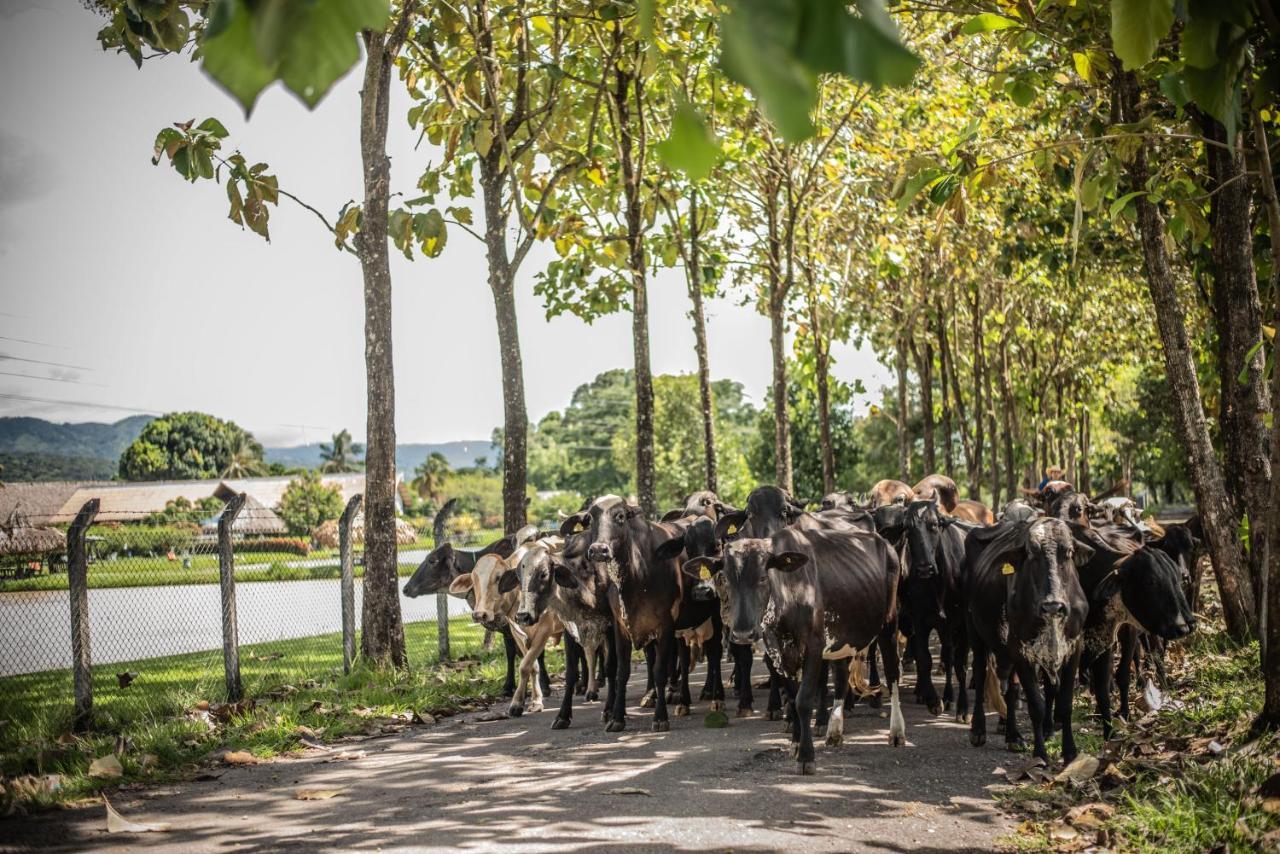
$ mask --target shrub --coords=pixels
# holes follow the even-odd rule
[[[343,513],[344,505],[340,490],[334,486],[325,485],[317,472],[308,471],[300,474],[290,482],[282,498],[277,512],[286,524],[292,535],[306,535],[324,521],[337,518]]]
[[[236,544],[235,551],[239,553],[286,553],[307,556],[310,552],[310,544],[304,539],[279,537],[281,538],[266,538],[247,540]]]
[[[196,543],[200,533],[198,526],[190,523],[154,526],[150,525],[92,526],[88,535],[99,539],[89,541],[95,555],[104,556],[116,553],[149,554],[162,554],[171,550],[180,551],[189,549]]]

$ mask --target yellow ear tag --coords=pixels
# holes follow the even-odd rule
[[[700,570],[699,574],[699,578],[703,580],[709,580],[712,578],[712,574],[708,567],[703,566]]]
[[[1011,564],[1007,563],[1002,566],[1001,571],[1003,575],[1011,575],[1015,573],[1015,567]]]
[[[736,525],[729,525],[726,530],[726,534],[730,535],[736,533],[738,529]]]
[[[579,524],[575,525],[574,531],[575,533],[584,531],[585,530],[583,525],[579,523]]]

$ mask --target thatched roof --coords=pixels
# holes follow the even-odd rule
[[[287,525],[274,511],[262,505],[254,496],[246,494],[245,503],[232,526],[232,533],[239,535],[282,535],[287,533]],[[205,520],[202,524],[202,531],[216,534],[220,513]]]
[[[32,524],[58,523],[71,520],[61,518],[61,512],[72,496],[80,489],[87,486],[107,487],[110,482],[53,481],[47,482],[15,482],[9,481],[0,490],[0,520],[8,519],[15,511]]]
[[[39,555],[62,552],[66,547],[66,536],[56,529],[29,525],[25,518],[12,512],[5,523],[0,524],[0,556]]]
[[[338,520],[328,520],[315,528],[312,532],[312,538],[320,548],[337,548],[339,544],[338,525]],[[397,534],[397,543],[401,545],[410,545],[417,541],[417,530],[409,523],[403,519],[397,518],[396,522]],[[354,544],[364,544],[364,520],[363,513],[359,513],[352,522],[352,539]]]

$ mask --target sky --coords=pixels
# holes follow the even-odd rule
[[[152,144],[158,130],[172,122],[217,116],[232,133],[227,145],[271,166],[283,187],[330,215],[361,193],[358,139],[358,66],[311,112],[277,84],[262,95],[250,119],[185,56],[150,60],[139,71],[125,56],[101,51],[95,38],[101,20],[72,0],[1,0],[0,5],[0,357],[0,415],[32,415],[59,421],[114,421],[131,414],[197,409],[237,421],[269,446],[319,442],[343,427],[362,440],[365,420],[362,291],[359,263],[338,251],[314,216],[286,202],[271,211],[270,243],[228,221],[225,191],[208,180],[189,186],[166,163],[150,164]],[[440,258],[408,261],[391,247],[398,441],[427,442],[486,438],[503,417],[496,328],[481,244],[456,229]],[[630,315],[618,313],[589,325],[575,318],[546,319],[532,282],[555,252],[543,244],[529,253],[516,285],[529,415],[534,420],[566,405],[574,389],[603,370],[632,366]],[[740,381],[756,404],[765,404],[770,375],[768,320],[730,296],[707,306],[712,376]],[[697,369],[683,272],[667,270],[649,283],[653,372],[688,373]],[[393,189],[410,190],[433,151],[416,143],[407,123],[408,97],[393,83],[389,142]],[[877,392],[891,377],[870,352],[838,344],[833,375]]]

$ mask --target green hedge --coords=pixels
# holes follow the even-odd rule
[[[302,556],[307,556],[310,552],[310,545],[308,541],[298,538],[284,538],[280,537],[246,540],[235,544],[235,552],[240,553],[267,552],[296,554]]]
[[[115,554],[153,555],[166,553],[171,550],[180,551],[191,549],[196,543],[200,534],[199,528],[193,525],[149,526],[122,525],[118,526],[91,526],[88,536],[101,539],[91,540],[89,545],[95,555],[100,557]]]

